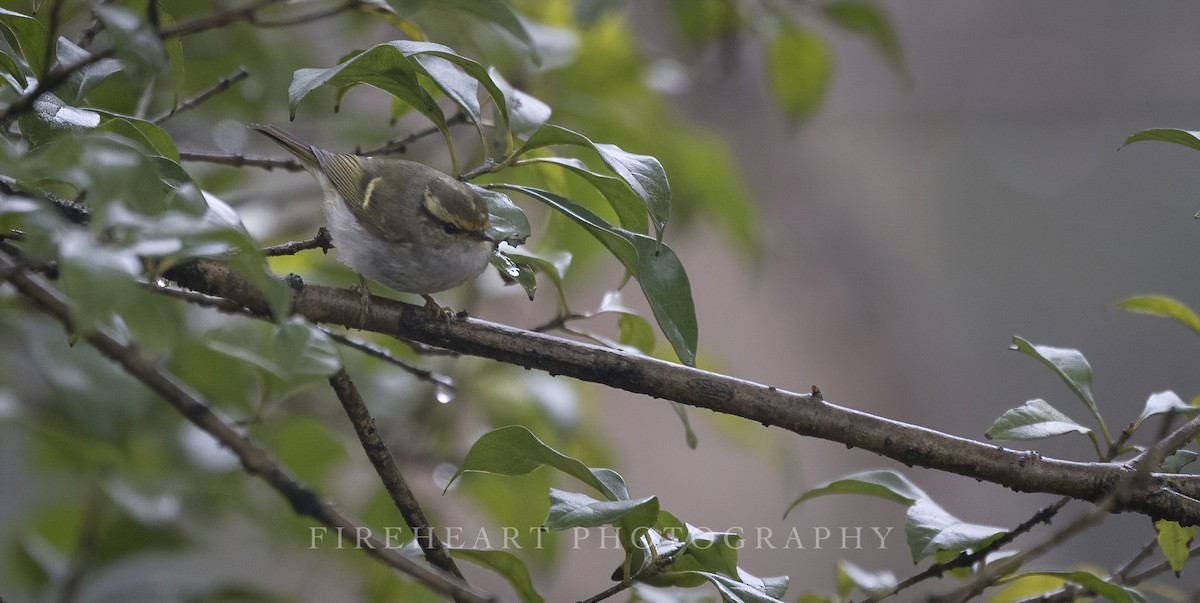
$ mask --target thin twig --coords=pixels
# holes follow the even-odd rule
[[[100,0],[93,4],[93,11],[92,18],[87,27],[81,32],[79,37],[74,43],[81,48],[87,49],[94,40],[95,36],[104,28],[103,22],[97,16],[94,8],[110,4],[115,0]]]
[[[211,152],[180,150],[180,156],[181,160],[216,164],[236,167],[249,166],[264,168],[270,170],[278,168],[288,171],[299,172],[305,169],[301,163],[293,158],[280,158],[237,154],[215,153]]]
[[[1115,496],[1110,495],[1095,507],[1053,533],[1037,544],[1010,557],[1003,559],[985,567],[960,587],[944,595],[930,598],[937,603],[962,603],[976,597],[997,581],[1034,558],[1038,557],[1104,520],[1111,511]]]
[[[375,422],[361,396],[343,367],[329,379],[329,383],[341,402],[367,456],[392,500],[410,528],[426,559],[430,564],[464,581],[462,574],[451,557],[447,548],[439,539],[402,474],[392,454],[376,429]]]
[[[75,549],[73,552],[57,598],[57,603],[70,603],[77,600],[79,588],[92,562],[107,506],[105,496],[97,486],[89,498],[80,527]]]
[[[189,421],[212,436],[238,457],[247,472],[264,480],[287,500],[297,514],[310,517],[329,528],[355,534],[370,534],[369,529],[345,517],[331,503],[322,501],[316,493],[291,475],[270,452],[256,443],[218,413],[205,398],[160,364],[154,363],[141,356],[136,346],[102,326],[83,334],[83,339],[159,395]],[[453,598],[457,601],[478,602],[490,601],[491,597],[462,584],[460,580],[410,559],[373,536],[362,539],[362,550],[386,565],[407,574],[434,591]],[[0,276],[15,286],[22,295],[62,323],[68,330],[72,329],[73,321],[68,299],[39,277],[24,270],[6,254],[0,253]]]
[[[1171,455],[1189,444],[1200,432],[1200,416],[1196,416],[1168,435],[1160,439],[1154,444],[1126,463],[1131,469],[1148,472],[1158,467],[1166,457]],[[1163,422],[1164,429],[1173,415],[1172,411]]]
[[[877,603],[919,583],[932,578],[940,578],[948,571],[962,567],[968,567],[985,560],[987,556],[1005,546],[1020,536],[1030,531],[1037,525],[1041,523],[1049,524],[1055,515],[1072,499],[1068,497],[1063,497],[1035,513],[1032,517],[987,545],[969,554],[965,552],[946,562],[936,564],[898,583],[892,591],[883,594],[869,596],[862,603]]]
[[[209,295],[176,287],[165,286],[152,281],[139,281],[141,286],[154,293],[187,302],[198,306],[212,308],[223,312],[257,317],[243,306],[235,301],[226,298]]]
[[[237,83],[248,77],[249,72],[244,66],[240,66],[232,73],[222,78],[212,85],[193,96],[180,102],[169,110],[151,118],[150,123],[160,124],[179,114],[192,109],[218,94],[227,90]]]
[[[441,131],[435,126],[431,126],[424,129],[397,139],[392,140],[377,148],[366,150],[356,149],[355,154],[363,156],[381,155],[399,153],[406,153],[408,145],[428,136],[437,134]],[[466,113],[459,111],[445,120],[448,127],[472,122],[470,118]]]
[[[273,257],[289,255],[293,255],[302,251],[310,249],[320,249],[325,253],[334,248],[331,235],[327,228],[321,227],[313,238],[301,241],[293,241],[271,246],[263,249],[262,252],[266,257]]]
[[[321,20],[358,7],[363,4],[363,0],[349,0],[343,4],[319,11],[293,17],[274,20],[263,20],[252,14],[246,20],[255,27],[264,28],[275,28],[292,26]]]
[[[431,383],[438,387],[451,390],[455,389],[455,384],[450,377],[417,367],[395,357],[386,349],[369,342],[349,337],[319,325],[319,328],[335,341],[358,350],[396,366],[421,380]]]

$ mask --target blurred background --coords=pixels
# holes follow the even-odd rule
[[[1002,411],[1041,397],[1083,424],[1091,418],[1060,380],[1029,357],[1006,350],[1012,336],[1083,351],[1095,371],[1094,393],[1114,433],[1137,416],[1149,394],[1172,389],[1188,401],[1200,392],[1196,337],[1175,323],[1113,310],[1114,302],[1136,294],[1161,293],[1200,307],[1198,154],[1179,146],[1144,142],[1117,151],[1127,135],[1150,127],[1200,128],[1200,6],[1192,2],[1006,2],[889,0],[880,4],[897,34],[907,79],[862,38],[815,26],[832,47],[833,70],[823,104],[805,123],[791,125],[771,97],[762,42],[752,34],[698,47],[687,42],[666,2],[613,3],[611,17],[631,23],[641,60],[627,74],[666,96],[668,122],[625,122],[626,131],[587,130],[589,136],[664,159],[681,219],[666,236],[689,270],[700,328],[701,367],[799,392],[818,384],[829,402],[978,440]],[[513,398],[536,397],[540,420],[577,429],[576,455],[620,471],[634,496],[659,495],[664,508],[691,523],[716,530],[771,531],[775,550],[749,542],[739,564],[759,576],[790,575],[792,594],[832,591],[837,559],[906,576],[916,570],[903,539],[903,508],[871,498],[834,496],[805,503],[782,520],[787,505],[807,488],[851,472],[880,466],[900,470],[963,521],[1013,527],[1055,499],[901,465],[867,453],[696,410],[688,412],[700,444],[689,450],[675,412],[663,401],[535,376],[514,390],[483,360],[429,361],[442,370],[478,378],[446,405],[381,401],[400,410],[384,430],[415,468],[410,478],[447,525],[487,526],[500,520],[477,509],[500,504],[454,490],[442,498],[446,466],[421,458],[460,454],[488,423],[515,417],[491,406]],[[296,600],[351,600],[360,586],[326,558],[274,542],[249,520],[222,518],[218,537],[193,558],[141,557],[93,585],[88,600],[119,600],[131,576],[157,571],[264,581]],[[316,185],[309,177],[196,165],[197,177],[242,187],[226,197],[262,239],[297,237],[318,226]],[[548,601],[576,600],[603,590],[621,554],[584,541],[575,549],[568,534],[535,570],[535,582]],[[0,423],[0,535],[15,537],[47,492],[23,431]],[[1145,517],[1116,516],[1038,561],[1039,568],[1089,564],[1111,569],[1153,536]],[[355,117],[387,110],[387,102],[362,91],[348,95],[337,117],[329,117],[330,102],[303,104],[294,129],[323,147],[360,139],[380,122]],[[629,144],[682,122],[697,133],[693,143],[722,142],[737,165],[728,182],[677,181],[670,162],[687,161],[686,144],[664,151]],[[550,294],[533,304],[489,271],[474,290],[448,298],[480,318],[532,328],[554,315]],[[239,91],[283,125],[289,69],[330,63],[348,47],[315,24],[293,35],[317,42],[303,52],[329,55],[247,83]],[[181,146],[273,154],[271,146],[237,128],[253,116],[248,110],[219,122],[180,118],[172,130]],[[598,257],[570,282],[577,309],[587,309],[621,281],[614,261]],[[513,82],[555,106],[556,83],[577,92],[605,81],[575,82],[547,67],[548,76]],[[330,262],[315,267],[298,258],[275,266],[324,284],[349,285],[354,277]],[[360,472],[329,479],[351,508],[372,500],[372,476]],[[1085,462],[1094,456],[1086,437],[1067,437],[1032,446],[1046,454]],[[723,216],[695,192],[720,185],[744,192],[749,204]],[[431,453],[413,416],[423,417],[454,436]],[[380,376],[362,386],[379,401],[411,380]],[[270,196],[306,202],[289,206],[286,229],[278,205],[250,202]],[[862,527],[862,548],[841,548],[838,533]],[[490,575],[468,576],[507,598],[506,586]],[[576,104],[567,123],[601,123]],[[281,33],[269,53],[284,55],[297,47]],[[533,245],[549,219],[524,203],[535,219]],[[1190,591],[1198,584],[1186,574],[1163,582]],[[283,503],[260,491],[263,508],[286,513]],[[895,527],[881,550],[869,529]],[[625,302],[644,311],[640,294],[628,287]],[[468,475],[462,482],[495,484],[498,478]],[[530,488],[550,478],[537,476],[514,482]],[[1063,512],[1068,518],[1090,508],[1076,503]],[[9,368],[28,366],[9,349]],[[480,431],[445,428],[459,419]],[[436,140],[422,149],[438,161]],[[836,537],[815,542],[822,527]],[[787,536],[797,528],[803,550]],[[10,383],[9,397],[28,396]]]

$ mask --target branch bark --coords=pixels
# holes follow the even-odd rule
[[[420,307],[375,297],[365,318],[360,324],[361,300],[357,292],[293,282],[293,312],[319,323],[336,324],[413,340],[442,348],[665,399],[786,429],[797,434],[862,448],[908,465],[935,469],[1000,484],[1016,491],[1048,493],[1093,502],[1104,500],[1133,468],[1126,463],[1069,461],[1044,457],[1035,452],[1008,448],[964,438],[838,406],[813,395],[790,392],[761,384],[647,357],[475,319],[445,321],[430,318]],[[1131,511],[1190,524],[1200,523],[1200,477],[1152,472],[1112,505],[1113,511]],[[266,303],[242,278],[227,267],[212,261],[195,261],[173,269],[166,275],[186,288],[233,299],[256,312],[265,313]]]

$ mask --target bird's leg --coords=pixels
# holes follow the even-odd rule
[[[454,316],[454,312],[449,306],[440,306],[429,294],[420,294],[425,301],[424,308],[436,317],[441,317],[447,320],[447,322]]]

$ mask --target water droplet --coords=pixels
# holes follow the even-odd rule
[[[452,389],[444,385],[439,384],[435,390],[435,398],[439,404],[446,404],[452,401],[454,396]]]

